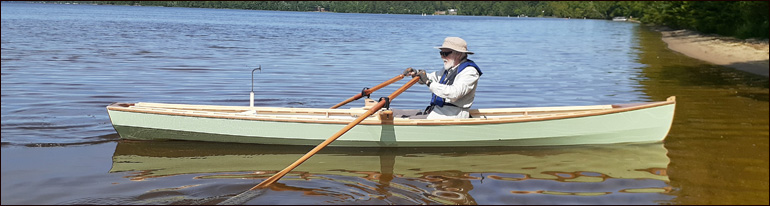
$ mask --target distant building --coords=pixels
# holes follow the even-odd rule
[[[435,10],[434,15],[457,15],[457,9],[449,9],[446,11],[436,11]]]

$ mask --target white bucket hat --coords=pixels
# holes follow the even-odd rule
[[[464,53],[469,54],[475,54],[472,52],[468,51],[466,41],[458,37],[446,37],[441,47],[436,47],[434,48],[441,49],[450,49],[455,51]]]

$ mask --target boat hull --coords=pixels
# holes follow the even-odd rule
[[[660,142],[666,137],[672,123],[675,104],[671,103],[619,111],[604,111],[590,115],[575,115],[565,114],[561,117],[525,119],[513,121],[497,120],[493,118],[475,121],[441,121],[437,123],[431,120],[395,121],[372,121],[356,126],[328,146],[349,147],[458,147],[481,146],[528,146],[553,145],[608,144],[630,142]],[[342,123],[278,121],[168,114],[127,111],[108,109],[113,126],[122,138],[144,140],[185,140],[269,144],[294,145],[317,145],[344,127]]]

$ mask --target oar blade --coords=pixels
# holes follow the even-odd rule
[[[255,190],[248,190],[244,192],[230,198],[217,204],[218,205],[242,205],[248,202],[261,195],[265,192],[265,189],[257,189]]]

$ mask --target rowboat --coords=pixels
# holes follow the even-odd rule
[[[664,140],[670,129],[673,120],[676,98],[672,96],[663,101],[604,105],[480,109],[470,109],[471,119],[421,119],[417,110],[382,108],[373,113],[367,111],[375,101],[368,99],[365,106],[345,109],[265,107],[148,103],[112,103],[107,108],[112,125],[122,138],[137,140],[184,140],[267,144],[278,145],[317,145],[346,125],[366,114],[372,113],[329,146],[340,147],[449,147],[561,145],[606,144],[630,142],[659,142]]]

